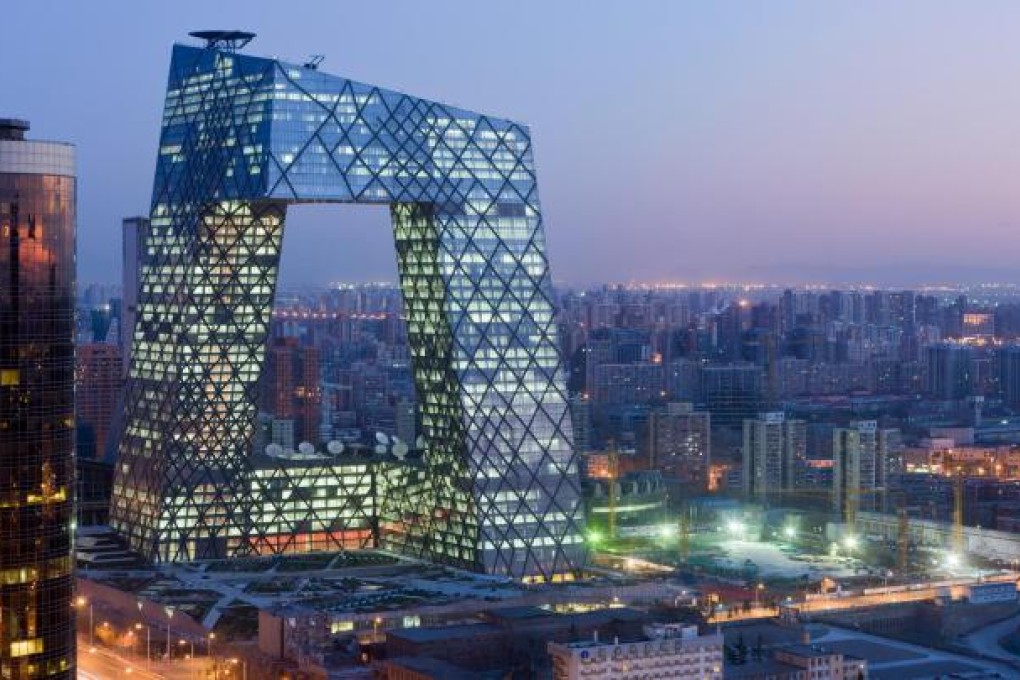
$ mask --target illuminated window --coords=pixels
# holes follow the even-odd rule
[[[40,653],[43,651],[43,640],[39,638],[29,640],[13,641],[10,646],[11,650],[10,655],[15,658]]]

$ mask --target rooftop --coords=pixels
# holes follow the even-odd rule
[[[0,140],[7,140],[20,141],[24,140],[25,134],[30,128],[30,123],[26,120],[10,118],[0,118]]]
[[[465,624],[427,628],[405,628],[387,632],[387,637],[403,639],[412,642],[423,643],[450,640],[459,640],[476,637],[480,635],[493,635],[502,633],[502,629],[492,624],[478,623],[480,624]]]

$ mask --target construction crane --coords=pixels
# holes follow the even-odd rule
[[[963,556],[965,549],[965,544],[963,527],[964,507],[964,476],[962,466],[957,468],[955,472],[954,487],[953,530],[952,536],[953,546],[953,552],[958,556]]]
[[[965,542],[963,526],[964,516],[964,493],[965,473],[964,462],[957,459],[950,450],[942,453],[942,461],[941,468],[944,475],[953,477],[953,503],[951,545],[952,552],[957,556],[962,556],[965,551]]]
[[[902,505],[897,510],[898,519],[897,534],[897,569],[902,574],[906,569],[908,565],[909,539],[909,518],[906,507]]]
[[[608,444],[607,459],[607,474],[609,491],[608,496],[609,511],[608,514],[608,537],[610,541],[615,541],[616,535],[617,486],[619,477],[619,454],[616,447],[615,440],[610,440]]]

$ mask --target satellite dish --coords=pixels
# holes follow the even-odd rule
[[[311,443],[307,442],[301,442],[298,447],[299,452],[305,455],[311,455],[315,453],[315,448]]]
[[[265,447],[265,451],[266,455],[273,457],[280,457],[283,453],[283,447],[279,444],[275,443],[271,443]]]
[[[406,443],[399,441],[397,441],[392,450],[394,456],[401,460],[407,455],[408,451],[408,447]]]
[[[377,443],[384,446],[388,445],[390,443],[387,435],[381,432],[377,432],[375,436]]]
[[[385,454],[387,451],[387,447],[384,445],[380,444],[375,447],[375,452],[378,454]]]
[[[419,435],[415,442],[415,448],[419,449],[423,449],[426,447],[426,443],[424,435]]]
[[[335,440],[333,440],[328,442],[326,447],[328,452],[333,455],[338,455],[342,453],[344,449],[344,446],[342,442]]]

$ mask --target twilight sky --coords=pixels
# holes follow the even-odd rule
[[[730,2],[549,0],[352,2],[347,0],[107,2],[5,2],[0,33],[0,115],[30,118],[34,137],[72,141],[79,149],[79,281],[119,281],[121,216],[148,212],[170,44],[197,29],[240,28],[260,35],[245,51],[299,61],[316,52],[327,55],[322,70],[531,124],[554,278],[566,282],[740,279],[777,282],[866,280],[896,285],[959,280],[1020,279],[1020,40],[1020,3],[1013,1]],[[396,279],[387,213],[350,206],[293,208],[286,238],[282,283]]]

